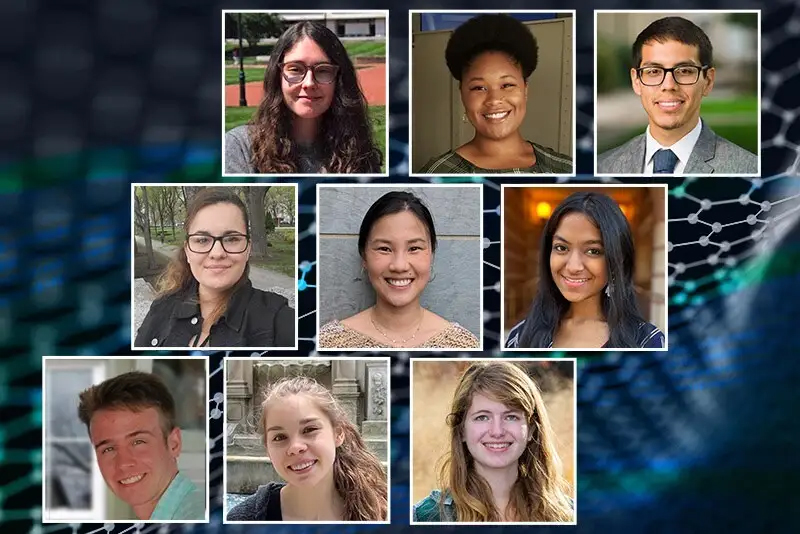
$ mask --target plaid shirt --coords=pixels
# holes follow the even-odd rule
[[[453,151],[448,152],[432,159],[420,169],[418,173],[443,174],[530,174],[535,173],[548,174],[572,174],[573,170],[572,161],[569,156],[564,155],[544,146],[528,141],[533,147],[536,158],[534,166],[523,168],[497,169],[485,169],[476,166]]]

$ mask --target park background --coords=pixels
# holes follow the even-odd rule
[[[221,3],[209,0],[142,2],[116,0],[52,3],[11,0],[0,2],[0,70],[4,73],[0,103],[0,342],[0,403],[6,416],[0,435],[3,482],[0,497],[4,530],[37,534],[134,533],[134,524],[42,525],[42,355],[131,355],[131,183],[222,182],[221,169]],[[800,337],[792,335],[800,315],[800,89],[799,43],[800,9],[796,1],[728,0],[726,8],[762,8],[762,178],[675,178],[669,180],[668,353],[569,352],[578,359],[576,390],[578,401],[577,527],[539,527],[536,532],[748,533],[800,531],[795,492],[800,485],[799,429],[793,407],[800,404],[797,358]],[[389,180],[406,183],[408,179],[408,9],[438,7],[426,1],[388,3],[391,13]],[[594,9],[615,4],[573,1],[558,8],[576,8],[577,176],[569,182],[594,182]],[[393,525],[351,530],[408,534],[409,488],[409,352],[391,354],[392,392],[391,452]],[[308,284],[298,294],[300,350],[281,352],[285,357],[316,355],[315,184],[324,177],[299,179],[298,270]],[[462,180],[484,183],[484,356],[499,356],[499,275],[500,185],[515,179],[463,176]],[[221,524],[224,421],[216,407],[224,386],[221,363],[231,352],[185,350],[173,355],[210,357],[209,423],[211,523],[193,526],[194,533],[236,533],[242,529]],[[303,534],[341,532],[341,526],[271,525],[248,527],[247,532]],[[305,1],[304,9],[352,8],[352,3]],[[723,248],[703,242],[715,225],[722,227]],[[144,533],[183,532],[183,526],[143,527]],[[637,0],[626,8],[661,9],[661,3]],[[463,9],[486,9],[485,1],[463,0]],[[676,9],[703,8],[698,2],[675,0]],[[260,1],[240,0],[236,8],[259,8]],[[463,527],[465,534],[486,532],[478,527]]]
[[[638,34],[654,21],[667,16],[681,16],[693,22],[707,34],[712,44],[714,66],[716,70],[715,84],[710,94],[701,101],[701,119],[718,134],[754,154],[760,154],[759,123],[759,72],[761,59],[759,55],[759,14],[755,12],[745,13],[717,12],[667,12],[609,13],[597,12],[596,17],[596,149],[598,155],[627,141],[645,131],[648,121],[640,99],[632,89],[630,75],[632,46]]]
[[[356,69],[358,80],[368,104],[369,117],[373,128],[373,139],[383,155],[383,173],[388,165],[386,148],[387,126],[387,72],[386,49],[387,27],[385,12],[368,11],[354,12],[275,12],[241,13],[241,24],[238,12],[227,12],[224,16],[224,93],[225,115],[224,128],[226,132],[249,121],[263,97],[263,81],[270,54],[278,37],[293,23],[303,20],[316,20],[323,23],[339,37]],[[242,60],[245,83],[245,106],[240,99],[240,72],[238,59],[234,57],[235,49]],[[239,53],[239,38],[241,34],[243,47]]]
[[[132,309],[134,333],[138,331],[156,295],[156,286],[170,259],[185,243],[186,235],[183,223],[192,197],[207,186],[197,185],[147,186],[139,185],[133,187],[132,217],[133,289]],[[296,307],[296,187],[289,185],[227,185],[241,198],[248,210],[251,238],[250,279],[255,288],[280,294],[289,300],[290,307]]]

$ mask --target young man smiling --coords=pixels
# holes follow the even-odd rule
[[[138,519],[155,521],[170,520],[205,520],[204,494],[190,480],[179,472],[177,462],[182,447],[181,432],[176,423],[175,402],[166,385],[155,375],[142,372],[128,372],[109,379],[80,393],[79,417],[86,426],[96,453],[96,459],[102,475],[112,492],[124,502],[131,506]]]
[[[717,135],[700,118],[701,101],[713,90],[716,72],[713,63],[713,49],[708,36],[695,24],[681,17],[666,17],[653,22],[639,34],[632,48],[633,63],[630,73],[633,90],[639,97],[649,120],[646,132],[619,146],[600,155],[597,162],[597,173],[653,175],[722,174],[756,174],[758,170],[757,156]]]

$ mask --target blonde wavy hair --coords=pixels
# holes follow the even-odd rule
[[[506,517],[507,521],[526,522],[563,522],[573,520],[573,507],[568,492],[568,486],[561,472],[561,462],[554,445],[555,439],[538,386],[521,367],[507,362],[473,363],[463,374],[455,391],[450,414],[447,418],[451,439],[450,451],[443,456],[439,473],[439,485],[452,496],[458,522],[496,522],[501,520],[501,513],[496,509],[490,484],[474,469],[474,462],[464,441],[464,423],[474,395],[480,393],[511,408],[523,412],[532,437],[519,459],[518,477],[511,489]],[[444,517],[444,498],[440,504]]]
[[[345,507],[343,521],[382,521],[386,519],[388,504],[388,489],[387,478],[380,461],[367,447],[355,425],[350,420],[341,405],[333,396],[331,392],[312,378],[301,376],[290,378],[283,378],[265,388],[259,425],[261,430],[265,429],[266,416],[270,405],[277,401],[293,395],[304,395],[312,400],[331,422],[335,433],[341,432],[344,438],[341,446],[337,447],[333,467],[334,485],[342,499]]]
[[[171,259],[165,269],[156,282],[157,297],[163,297],[187,291],[191,288],[195,280],[188,262],[185,242]],[[220,203],[229,203],[234,205],[241,211],[245,225],[246,233],[250,234],[249,218],[245,204],[237,194],[225,188],[218,188],[208,187],[196,193],[189,204],[183,226],[184,231],[188,234],[190,226],[200,210],[206,207]],[[248,260],[241,278],[226,292],[222,300],[204,321],[213,325],[226,310],[230,297],[237,288],[249,279],[250,262]]]

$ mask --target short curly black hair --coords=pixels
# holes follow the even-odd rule
[[[536,39],[522,22],[506,14],[483,14],[467,20],[454,31],[448,42],[445,53],[446,63],[453,77],[460,82],[464,71],[475,57],[487,51],[498,51],[506,53],[518,63],[526,80],[536,68],[538,61],[538,45]]]

